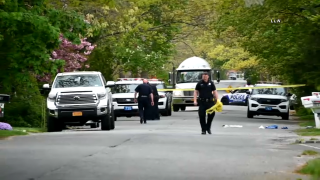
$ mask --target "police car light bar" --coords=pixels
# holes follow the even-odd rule
[[[142,78],[118,78],[118,81],[142,81]]]
[[[160,79],[146,79],[149,81],[163,81]]]
[[[118,78],[118,81],[141,81],[145,78]],[[146,79],[149,81],[161,81],[163,80],[157,79]]]

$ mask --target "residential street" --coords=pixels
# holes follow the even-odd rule
[[[100,129],[90,129],[68,130],[58,133],[46,133],[12,138],[0,141],[0,180],[104,180],[108,179],[113,180],[147,180],[151,179],[158,180],[177,180],[196,179],[207,180],[218,179],[256,180],[268,179],[272,180],[297,179],[299,175],[290,173],[309,159],[305,157],[297,157],[306,149],[318,150],[304,146],[292,144],[297,137],[292,131],[296,127],[296,122],[291,120],[287,121],[283,120],[279,117],[265,117],[246,119],[246,106],[224,106],[224,111],[217,114],[213,122],[212,135],[201,135],[200,127],[197,117],[196,107],[187,108],[185,112],[174,112],[171,117],[161,117],[161,121],[150,121],[146,124],[140,124],[137,118],[118,118],[115,131],[100,131]],[[290,129],[257,129],[261,125],[266,126],[276,124],[280,127],[286,126]],[[222,128],[224,124],[231,125],[242,125],[242,128]],[[306,176],[301,179],[308,179]]]
[[[105,1],[59,0],[0,0],[0,180],[301,180],[320,179],[320,141],[318,113],[320,117],[320,70],[313,67],[320,67],[320,0],[278,1],[272,0],[230,0],[226,1],[184,0],[109,0]],[[217,112],[213,120],[211,131],[203,132],[198,118],[207,112],[221,111],[221,105],[213,106],[217,100],[223,104],[222,112]],[[143,115],[142,119],[159,119],[141,125],[139,114]],[[159,108],[160,120],[155,108],[147,108],[152,104]],[[147,110],[150,117],[141,111],[142,107]],[[262,113],[269,116],[255,116]]]

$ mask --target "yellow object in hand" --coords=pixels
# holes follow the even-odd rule
[[[222,109],[223,105],[221,101],[219,100],[217,100],[216,104],[210,108],[206,110],[207,115],[208,114],[212,114],[214,112],[222,112]]]

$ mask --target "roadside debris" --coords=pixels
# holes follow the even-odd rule
[[[226,128],[229,127],[238,128],[242,128],[244,126],[240,125],[223,125],[222,127]]]
[[[269,129],[278,129],[278,126],[276,125],[269,125],[271,126],[267,126],[264,128]]]
[[[276,125],[265,126],[265,128],[262,124],[259,128],[260,129],[278,129],[278,126]],[[285,126],[280,129],[288,129],[288,127],[285,127]]]
[[[307,126],[306,129],[311,129],[315,127],[312,126]]]

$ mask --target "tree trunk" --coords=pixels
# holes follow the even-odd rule
[[[141,71],[141,73],[140,73],[142,78],[150,78],[148,76],[148,74],[149,76],[148,71]]]
[[[125,78],[125,73],[124,75],[123,69],[124,68],[120,67],[119,72],[119,78]]]
[[[138,78],[139,76],[139,72],[138,67],[136,67],[132,69],[131,72],[131,76],[129,77],[134,78]]]

